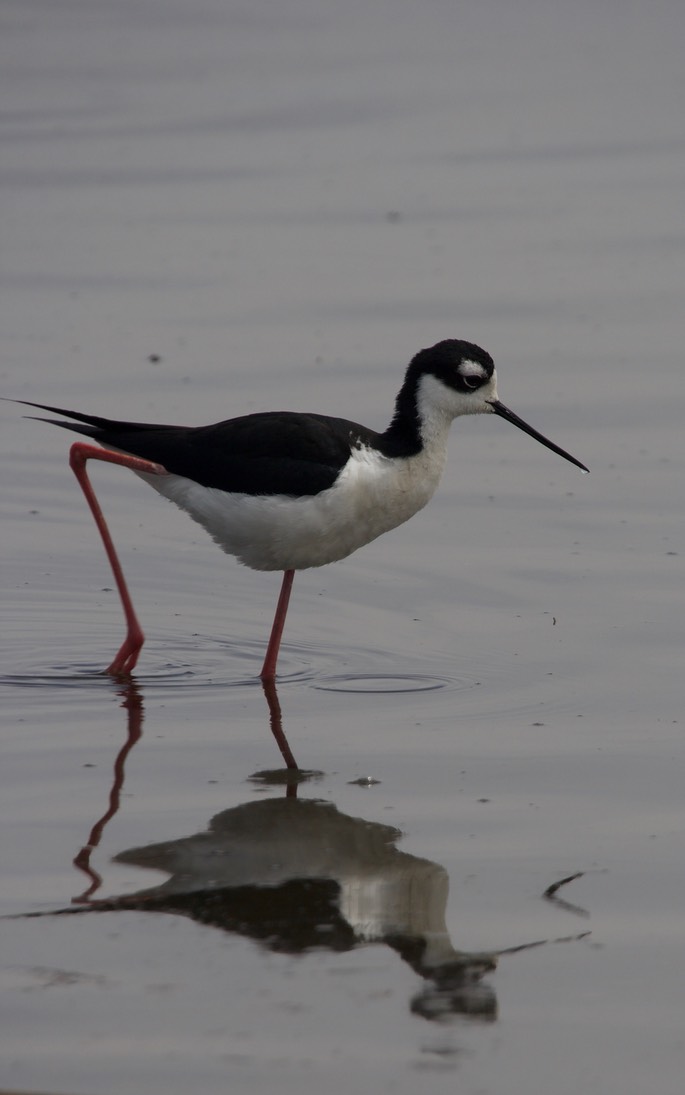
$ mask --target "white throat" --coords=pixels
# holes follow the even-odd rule
[[[448,436],[450,427],[455,418],[465,415],[492,413],[491,401],[497,401],[497,381],[495,371],[489,381],[475,392],[464,393],[448,387],[431,374],[425,374],[420,378],[417,388],[417,407],[419,416],[421,437],[425,448],[434,451],[446,450]]]

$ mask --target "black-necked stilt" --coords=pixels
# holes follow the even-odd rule
[[[263,681],[275,679],[277,658],[295,571],[338,561],[411,517],[431,499],[444,469],[450,422],[463,414],[497,413],[585,472],[584,465],[529,426],[498,400],[493,359],[479,346],[460,340],[447,340],[418,353],[408,366],[389,427],[381,433],[347,420],[310,413],[284,412],[257,413],[198,428],[124,422],[34,403],[26,404],[76,420],[71,422],[44,419],[97,440],[103,450],[78,441],[71,447],[70,462],[97,523],[115,578],[126,618],[128,635],[107,671],[118,676],[133,671],[144,640],[111,537],[86,471],[86,460],[94,458],[128,467],[203,526],[224,550],[252,569],[285,572],[261,675]]]

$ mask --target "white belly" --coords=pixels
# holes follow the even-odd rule
[[[206,529],[224,551],[255,570],[281,570],[317,567],[344,558],[365,544],[407,520],[427,503],[438,484],[444,463],[444,453],[429,455],[425,452],[400,460],[389,460],[370,449],[356,450],[332,487],[316,496],[252,496],[203,487],[189,479],[174,475],[157,476],[138,473],[151,486],[181,508]]]

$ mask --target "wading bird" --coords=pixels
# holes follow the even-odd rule
[[[148,424],[114,420],[36,403],[25,404],[72,420],[41,419],[85,435],[103,448],[80,442],[73,443],[69,460],[94,516],[112,568],[126,618],[127,636],[107,672],[119,676],[134,670],[144,639],[112,540],[86,470],[89,458],[126,466],[203,526],[224,551],[255,570],[283,572],[281,591],[260,676],[263,681],[273,681],[295,571],[327,564],[341,559],[409,519],[429,501],[439,482],[445,463],[449,428],[457,416],[496,413],[584,471],[585,466],[523,421],[498,400],[496,371],[491,356],[478,346],[462,340],[446,340],[416,354],[407,369],[389,426],[383,433],[341,418],[290,411],[257,413],[201,427]]]

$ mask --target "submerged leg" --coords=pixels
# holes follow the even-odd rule
[[[270,723],[270,728],[284,759],[288,769],[294,771],[300,771],[284,732],[282,724],[282,714],[274,679],[262,678],[262,687],[269,707]],[[297,783],[288,783],[288,797],[296,794]]]
[[[295,571],[291,569],[284,571],[282,584],[265,658],[260,675],[262,681],[275,681],[276,667],[279,649],[285,622]]]
[[[135,666],[144,641],[144,635],[137,618],[119,560],[105,519],[86,471],[87,459],[95,459],[119,465],[133,470],[150,474],[168,474],[162,465],[126,454],[106,450],[81,442],[75,442],[70,449],[70,464],[83,491],[94,518],[110,563],[121,601],[125,617],[127,630],[125,639],[115,658],[107,669],[108,673],[117,676],[130,674]]]

